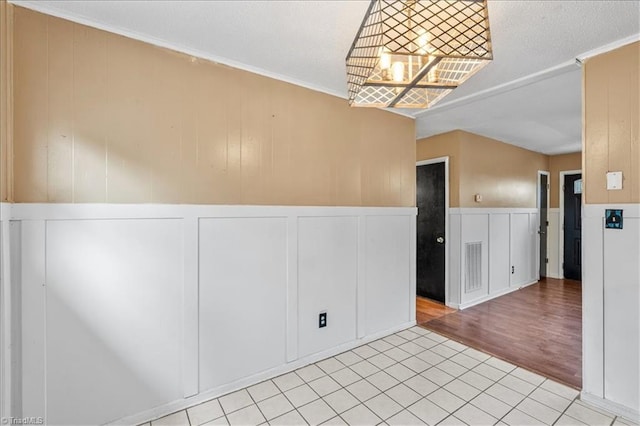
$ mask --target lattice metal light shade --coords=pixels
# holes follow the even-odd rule
[[[486,0],[372,0],[356,37],[346,58],[348,83],[349,103],[353,106],[412,108],[426,108],[431,107],[490,61],[492,56]]]

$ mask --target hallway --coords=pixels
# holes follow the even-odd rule
[[[582,289],[579,281],[546,278],[533,285],[467,309],[448,314],[420,323],[423,327],[480,350],[578,389],[582,387]]]

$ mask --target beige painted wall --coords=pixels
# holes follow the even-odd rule
[[[548,169],[548,159],[546,155],[534,152],[488,138],[466,132],[462,132],[461,144],[462,158],[460,169],[461,173],[460,202],[461,207],[536,207],[537,193],[537,171]],[[474,202],[474,194],[481,194],[483,199],[481,203]]]
[[[537,177],[538,170],[548,170],[548,157],[544,155],[488,138],[459,130],[417,141],[417,161],[443,156],[450,156],[450,207],[536,207]],[[480,204],[474,201],[474,194],[482,195],[483,200]]]
[[[583,164],[584,201],[589,204],[608,203],[640,203],[640,134],[639,130],[640,114],[640,42],[636,42],[587,60],[584,66],[583,79],[583,111],[584,115],[583,144],[584,159]],[[607,171],[622,171],[624,177],[622,190],[607,191],[606,186],[606,175]]]
[[[228,204],[415,206],[415,128],[411,119],[380,110],[350,108],[343,99],[145,44],[134,40],[16,7],[14,40],[15,146],[15,202],[193,203]]]
[[[11,157],[12,155],[12,131],[11,70],[12,22],[13,6],[7,4],[6,0],[0,0],[0,201],[12,201],[12,185],[11,181],[12,173],[11,169],[12,165]]]
[[[550,203],[549,207],[554,208],[559,208],[559,173],[562,171],[581,170],[582,166],[582,155],[581,151],[576,153],[572,153],[559,155],[549,156],[550,188]]]
[[[416,157],[417,161],[425,160],[449,156],[449,173],[450,207],[460,207],[460,201],[459,195],[460,191],[460,154],[460,131],[454,131],[442,134],[423,139],[417,141],[416,146]]]

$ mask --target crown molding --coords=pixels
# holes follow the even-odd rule
[[[575,66],[581,67],[583,62],[589,58],[618,48],[623,46],[640,40],[640,33],[612,42],[578,55],[572,60],[563,62],[557,65],[525,76],[457,99],[451,101],[438,104],[431,108],[415,115],[416,119],[426,116],[434,112],[440,112],[465,105],[474,102],[514,90],[550,78],[566,73],[575,69]]]
[[[188,47],[119,27],[98,22],[92,19],[70,13],[48,4],[43,4],[36,0],[8,0],[9,3],[39,12],[126,37],[203,59],[295,85],[347,100],[346,94],[342,92],[277,73],[258,67]],[[573,70],[576,65],[581,66],[584,60],[640,40],[640,33],[638,33],[599,47],[576,56],[574,60],[564,62],[557,65],[502,84],[488,88],[460,98],[438,104],[426,110],[409,113],[391,108],[384,108],[383,110],[415,120],[435,112],[440,112],[517,89]]]
[[[122,36],[199,58],[208,60],[217,63],[289,83],[334,96],[347,99],[345,95],[336,91],[317,85],[312,84],[260,68],[219,56],[208,53],[197,49],[193,49],[180,44],[175,43],[118,27],[98,22],[89,18],[69,13],[58,8],[42,4],[34,0],[7,0],[11,4],[29,9],[38,12]]]
[[[581,63],[586,60],[592,57],[614,50],[621,47],[635,42],[640,41],[640,33],[637,33],[625,38],[617,40],[586,52],[576,56],[576,61]]]
[[[36,0],[6,0],[11,4],[87,26],[167,49],[216,63],[288,83],[311,90],[347,100],[346,94],[341,92],[274,72],[220,56],[154,37],[125,29],[117,26],[101,23],[86,17],[70,13],[48,4],[43,4]],[[409,118],[415,119],[414,115],[391,109],[383,109],[388,112]]]

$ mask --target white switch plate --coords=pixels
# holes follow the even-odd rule
[[[607,190],[621,190],[622,188],[622,176],[623,178],[622,172],[608,172],[607,175]]]

